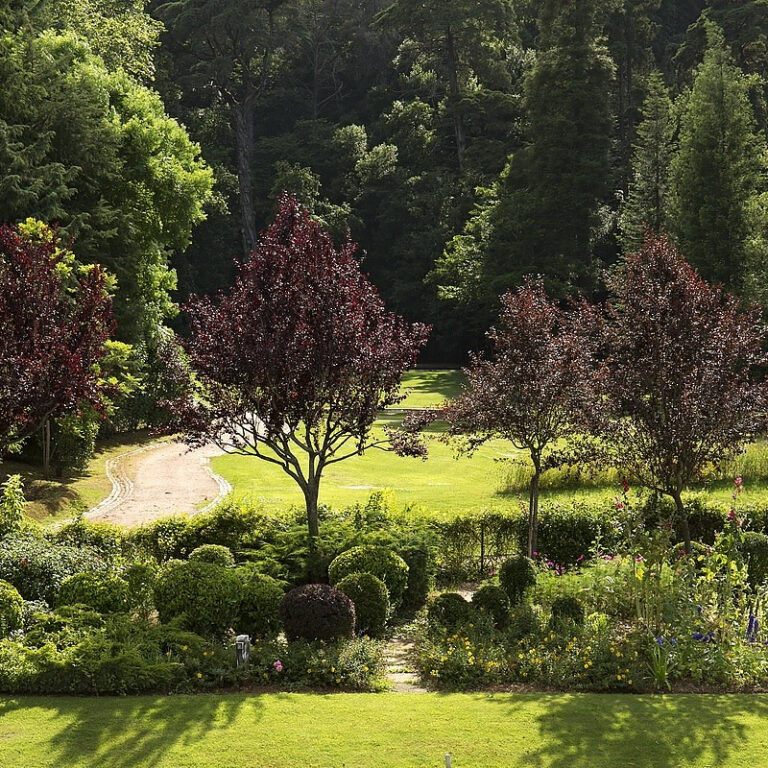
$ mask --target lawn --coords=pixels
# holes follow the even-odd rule
[[[452,753],[454,768],[488,768],[520,766],[547,768],[741,768],[764,765],[768,747],[768,698],[761,696],[694,696],[417,694],[281,694],[105,698],[0,698],[0,768],[237,768],[442,768],[446,752]]]
[[[3,459],[0,471],[2,477],[18,473],[24,477],[27,504],[26,511],[29,516],[41,522],[54,522],[91,508],[109,495],[112,487],[106,473],[106,464],[109,459],[147,444],[154,439],[148,432],[135,432],[100,441],[93,457],[82,474],[63,479],[45,479],[37,469],[29,465]]]
[[[396,507],[412,504],[430,516],[449,517],[453,514],[497,508],[506,509],[525,502],[526,470],[519,462],[525,458],[506,441],[493,441],[484,446],[471,457],[457,457],[455,448],[432,438],[428,460],[404,458],[378,450],[333,465],[326,470],[320,492],[320,502],[338,508],[366,500],[374,490],[383,490],[390,494]],[[294,482],[279,467],[247,456],[222,456],[212,460],[212,468],[232,484],[236,496],[252,498],[270,511],[281,511],[293,505],[303,505],[303,497]],[[403,383],[409,394],[401,407],[418,408],[437,405],[458,392],[462,379],[460,371],[442,370],[416,370],[407,374]],[[759,442],[725,474],[726,479],[743,473],[745,480],[745,491],[742,502],[768,498],[768,445]],[[542,498],[567,502],[572,499],[611,498],[618,493],[620,482],[618,476],[602,482],[559,482],[558,476],[544,475]],[[731,480],[725,479],[706,485],[706,491],[714,500],[727,501],[731,492]],[[379,428],[401,417],[393,413],[379,420]],[[517,459],[518,464],[512,466],[504,459]],[[430,436],[437,438],[440,431],[434,430]]]

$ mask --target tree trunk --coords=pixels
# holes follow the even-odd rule
[[[685,544],[686,553],[691,553],[691,540],[689,523],[687,513],[683,504],[680,490],[672,494],[675,504],[677,516],[679,520]]]
[[[50,418],[46,418],[43,424],[42,431],[42,466],[43,474],[46,479],[50,478],[51,468],[51,429]]]
[[[257,232],[253,200],[253,189],[251,164],[254,139],[254,118],[250,100],[246,98],[243,104],[237,103],[231,104],[234,120],[235,138],[237,153],[237,168],[241,214],[241,224],[245,259],[249,256],[257,241]]]
[[[449,95],[450,107],[453,118],[459,171],[463,171],[464,163],[464,156],[466,148],[466,138],[464,122],[460,104],[460,92],[458,80],[458,70],[453,33],[448,31],[446,39],[446,49],[448,61],[449,87]]]
[[[304,490],[308,530],[309,563],[308,566],[309,576],[314,582],[323,576],[320,572],[320,564],[318,560],[317,541],[319,534],[318,500],[319,496],[319,477],[308,482]]]
[[[537,546],[538,514],[539,486],[541,471],[539,467],[537,466],[533,477],[530,484],[529,511],[528,548],[528,557],[532,558]]]

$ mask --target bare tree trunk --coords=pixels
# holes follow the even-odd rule
[[[539,487],[541,472],[540,468],[537,463],[535,472],[530,484],[529,509],[528,544],[528,557],[532,557],[537,548],[538,516]]]
[[[674,500],[678,519],[679,519],[685,544],[686,552],[690,554],[691,552],[691,540],[689,523],[687,513],[683,504],[680,491],[679,490],[671,494]]]
[[[319,487],[319,477],[316,476],[308,481],[304,489],[308,530],[309,563],[308,565],[309,577],[314,581],[319,580],[322,576],[318,555],[317,541],[319,537],[319,518],[318,509]]]
[[[42,466],[43,474],[46,479],[50,478],[51,474],[51,429],[50,418],[46,418],[42,427]]]
[[[449,81],[449,95],[450,107],[453,118],[459,171],[463,171],[466,146],[466,138],[464,122],[460,102],[461,97],[458,80],[458,67],[453,34],[449,29],[446,39]]]
[[[257,239],[257,232],[253,200],[253,188],[251,164],[254,140],[254,117],[250,99],[246,98],[244,103],[232,103],[231,107],[234,119],[235,139],[237,154],[237,168],[241,214],[241,220],[244,254],[246,259],[255,246]]]

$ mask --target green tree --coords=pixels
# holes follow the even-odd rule
[[[740,290],[748,287],[762,270],[765,248],[765,211],[762,199],[767,150],[764,137],[758,132],[749,93],[755,85],[754,77],[744,74],[734,62],[718,30],[711,27],[710,45],[696,74],[692,90],[683,96],[680,135],[680,148],[672,163],[671,188],[673,207],[671,226],[680,247],[705,279],[725,284],[732,289]]]
[[[673,105],[661,74],[655,71],[649,79],[647,93],[642,109],[642,121],[638,127],[632,162],[632,178],[626,203],[622,211],[620,220],[622,244],[627,251],[639,248],[643,241],[644,230],[649,227],[657,233],[666,228],[670,202],[669,178],[670,168],[675,149],[675,122],[673,118]]]

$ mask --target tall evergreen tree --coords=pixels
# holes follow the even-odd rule
[[[634,250],[642,246],[645,227],[649,227],[657,232],[666,228],[669,211],[669,174],[675,146],[675,126],[673,118],[673,105],[661,74],[654,71],[648,81],[648,90],[642,109],[642,121],[638,127],[632,162],[632,179],[627,200],[620,218],[622,244],[626,250]]]
[[[705,279],[722,283],[733,289],[744,289],[762,272],[765,260],[764,211],[759,194],[763,191],[767,149],[764,137],[758,132],[749,95],[756,80],[744,74],[734,62],[719,30],[713,26],[710,30],[710,45],[696,74],[692,90],[683,96],[679,151],[672,163],[671,184],[673,211],[671,226],[680,247]]]
[[[525,98],[529,137],[527,145],[513,155],[495,188],[485,192],[486,199],[473,214],[464,233],[450,243],[434,277],[451,295],[468,298],[482,306],[491,318],[498,296],[530,273],[542,273],[553,291],[560,295],[591,283],[597,266],[594,262],[593,238],[600,209],[610,195],[612,118],[610,94],[614,68],[603,39],[606,6],[599,0],[587,0],[577,3],[566,0],[549,0],[542,4],[539,25],[542,48],[526,81]]]

